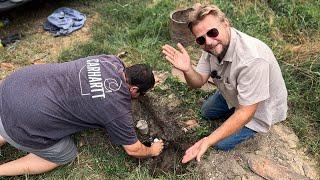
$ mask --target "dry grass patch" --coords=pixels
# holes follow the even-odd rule
[[[91,32],[90,30],[93,24],[99,19],[99,15],[97,13],[92,15],[87,15],[87,20],[85,26],[77,31],[68,36],[54,37],[50,33],[43,30],[42,25],[46,18],[41,18],[34,22],[30,29],[25,31],[25,37],[20,41],[6,47],[6,49],[0,52],[2,56],[1,60],[7,62],[11,62],[15,64],[25,65],[30,64],[37,62],[55,62],[61,52],[65,49],[67,49],[75,45],[85,43],[91,39]]]
[[[313,61],[316,61],[316,55],[317,57],[320,53],[320,44],[319,39],[320,41],[320,35],[317,36],[319,37],[312,39],[306,39],[304,42],[304,43],[298,45],[288,44],[284,47],[284,50],[294,54],[293,58],[292,59],[288,59],[287,62],[298,63],[302,63],[313,58]]]
[[[0,35],[4,37],[10,34],[19,33],[23,35],[22,39],[14,43],[8,45],[7,47],[0,49],[0,60],[1,64],[0,75],[0,79],[2,79],[8,74],[16,69],[18,69],[23,66],[33,64],[39,64],[57,62],[57,60],[62,51],[69,49],[79,44],[83,44],[90,41],[92,37],[91,30],[94,24],[100,20],[100,15],[95,12],[85,13],[87,17],[84,27],[74,32],[68,36],[55,37],[50,33],[44,30],[42,26],[48,16],[57,8],[55,5],[46,4],[43,6],[50,6],[42,9],[32,9],[25,12],[11,12],[12,19],[11,24],[7,27],[0,29]],[[86,6],[79,6],[75,8],[81,12],[86,10]],[[6,64],[10,64],[11,68],[7,68]]]

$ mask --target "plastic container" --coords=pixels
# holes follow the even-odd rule
[[[170,36],[172,41],[176,43],[181,43],[184,47],[188,46],[193,43],[194,43],[194,37],[190,30],[189,31],[188,25],[189,13],[194,9],[190,8],[185,9],[177,10],[176,10],[170,13],[170,19],[169,30]]]
[[[145,120],[139,120],[137,123],[136,127],[138,128],[140,133],[145,135],[148,134],[149,131],[148,124]]]

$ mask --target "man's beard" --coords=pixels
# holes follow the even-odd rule
[[[229,44],[227,45],[221,44],[222,46],[222,51],[221,53],[217,53],[213,47],[209,46],[209,48],[205,50],[205,51],[214,56],[218,58],[220,62],[222,59],[223,59],[228,49],[229,45]]]

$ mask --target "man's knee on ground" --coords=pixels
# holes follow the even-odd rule
[[[225,151],[229,151],[235,148],[235,145],[227,143],[226,143],[222,141],[223,142],[217,143],[214,147],[215,149]]]
[[[210,106],[209,108],[206,104],[203,104],[202,108],[201,106],[201,115],[204,119],[208,120],[211,119],[210,116]]]
[[[34,154],[31,153],[20,159],[16,160],[17,164],[19,162],[20,165],[19,166],[24,174],[38,174],[50,171],[54,169],[59,166],[60,166],[59,164],[49,161],[38,156]]]

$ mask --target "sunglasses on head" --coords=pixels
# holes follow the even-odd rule
[[[206,36],[214,38],[218,36],[219,34],[219,33],[218,29],[214,28],[210,29],[206,34]],[[204,45],[206,41],[205,35],[203,36],[197,37],[195,41],[196,41],[196,43],[200,45]]]

